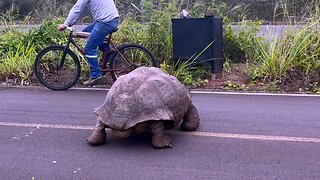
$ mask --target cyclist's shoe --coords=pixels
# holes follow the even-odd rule
[[[83,83],[85,86],[93,86],[99,82],[101,81],[101,75],[100,77],[94,78],[88,80]]]

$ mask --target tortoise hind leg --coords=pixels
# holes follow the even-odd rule
[[[91,145],[95,146],[97,145],[101,145],[106,143],[106,135],[105,126],[99,121],[98,120],[91,134],[87,139],[87,142]]]
[[[165,125],[163,121],[157,121],[153,122],[150,122],[150,127],[152,134],[152,144],[154,148],[172,148],[173,146],[171,140],[171,139],[166,133],[165,129]]]
[[[180,126],[180,129],[184,131],[195,131],[199,126],[199,120],[200,122],[198,110],[196,108],[192,103],[188,110],[183,119],[183,121]]]

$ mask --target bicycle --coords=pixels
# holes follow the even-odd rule
[[[80,77],[81,67],[79,59],[75,52],[69,48],[72,43],[81,54],[84,55],[84,51],[82,47],[79,46],[75,40],[76,38],[84,39],[89,37],[90,33],[82,32],[78,32],[74,34],[74,28],[70,27],[65,28],[70,31],[68,36],[68,40],[65,46],[61,45],[52,45],[45,48],[39,52],[35,60],[34,69],[35,74],[40,83],[46,87],[53,90],[67,90],[76,84]],[[109,72],[113,80],[116,81],[119,76],[126,74],[139,67],[144,66],[149,66],[157,67],[157,63],[151,52],[146,48],[138,44],[133,43],[116,45],[112,40],[112,34],[118,30],[114,30],[109,36],[105,37],[104,42],[109,44],[112,50],[111,52],[107,50],[103,53],[102,62],[100,65],[100,69],[103,75]]]

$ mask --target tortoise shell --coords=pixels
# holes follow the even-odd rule
[[[166,128],[169,129],[173,128],[181,122],[189,107],[192,103],[188,89],[181,84],[176,77],[167,74],[155,67],[140,67],[129,73],[118,78],[114,83],[108,92],[104,104],[95,110],[99,121],[106,125],[106,127],[118,130],[126,130],[134,127],[140,123],[152,120],[157,121],[161,120],[166,122]]]

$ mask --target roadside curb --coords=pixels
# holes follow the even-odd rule
[[[193,94],[204,94],[223,95],[235,95],[254,96],[275,96],[294,97],[311,97],[320,98],[320,95],[316,94],[303,94],[291,93],[293,94],[287,93],[275,93],[255,92],[240,92],[220,91],[208,90],[190,89],[190,93]],[[8,86],[4,87],[0,87],[0,90],[13,88],[22,89],[46,89],[46,88],[39,86]],[[87,88],[78,87],[69,88],[72,90],[76,90],[93,91],[107,91],[110,89],[108,88],[97,87]]]
[[[234,92],[220,91],[215,91],[209,92],[211,91],[195,90],[191,90],[190,92],[194,94],[212,94],[229,95],[238,95],[255,96],[279,96],[296,97],[316,97],[320,98],[320,95],[316,94],[300,94],[278,93],[274,93],[256,92]]]

